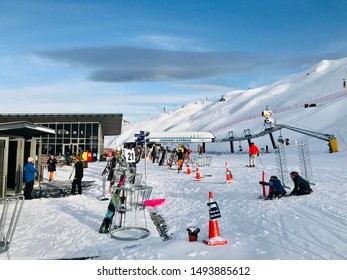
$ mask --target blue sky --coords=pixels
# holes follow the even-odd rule
[[[278,1],[232,0],[67,0],[0,0],[1,7],[0,14],[0,113],[123,113],[126,120],[137,121],[162,113],[164,109],[168,111],[194,101],[205,99],[215,99],[232,90],[258,87],[278,80],[288,75],[302,71],[324,59],[337,59],[347,56],[347,1],[343,0],[284,0]]]

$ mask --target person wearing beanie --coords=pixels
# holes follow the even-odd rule
[[[76,156],[75,159],[75,163],[74,167],[75,171],[75,175],[72,183],[71,194],[71,195],[75,195],[76,193],[76,185],[78,188],[78,194],[81,195],[82,193],[82,184],[81,186],[83,175],[83,163],[81,162],[81,158],[80,156]]]
[[[53,156],[55,155],[50,155],[49,159],[47,161],[47,166],[49,174],[49,181],[53,181],[54,177],[54,173],[56,170],[57,161],[55,157]]]
[[[25,199],[32,199],[32,193],[34,184],[35,174],[36,173],[38,173],[38,171],[33,164],[34,160],[32,157],[28,157],[28,161],[24,168],[24,183],[25,181],[24,195]]]

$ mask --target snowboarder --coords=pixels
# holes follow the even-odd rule
[[[296,196],[303,195],[307,195],[314,191],[310,188],[310,186],[309,182],[304,179],[295,171],[294,171],[290,173],[290,177],[291,177],[294,183],[294,188],[292,192],[290,193],[291,197],[293,195],[298,195]]]
[[[271,176],[269,182],[267,183],[268,182],[259,181],[259,184],[265,185],[269,186],[269,195],[264,199],[268,200],[272,200],[273,196],[277,197],[275,198],[280,198],[286,195],[286,192],[281,182],[277,177],[278,176]]]

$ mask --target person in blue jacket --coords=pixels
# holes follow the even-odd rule
[[[24,168],[24,183],[25,181],[24,195],[25,199],[32,199],[32,193],[34,184],[35,174],[36,173],[38,173],[38,171],[35,167],[33,161],[34,163],[34,160],[31,156],[30,158],[29,156],[28,161]]]
[[[259,184],[265,185],[269,186],[269,195],[264,199],[268,200],[272,200],[273,196],[274,196],[277,198],[281,198],[281,197],[286,195],[286,192],[281,182],[277,177],[278,176],[271,176],[269,181],[268,183],[266,182],[260,181]]]

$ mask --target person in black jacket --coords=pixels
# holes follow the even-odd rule
[[[81,162],[81,158],[80,156],[76,156],[75,161],[75,166],[74,164],[75,171],[75,175],[72,184],[71,195],[75,195],[76,193],[76,185],[78,188],[78,194],[81,195],[82,193],[82,184],[81,186],[83,175],[83,163]]]
[[[309,182],[304,179],[295,171],[294,171],[290,173],[290,177],[291,177],[294,183],[294,188],[292,192],[290,193],[291,197],[293,195],[297,195],[297,196],[301,195],[305,195],[309,194],[313,191],[310,186]]]
[[[57,161],[54,156],[55,155],[50,155],[49,159],[47,161],[47,166],[49,173],[49,181],[53,181],[54,177],[54,172],[56,171],[56,167]]]

